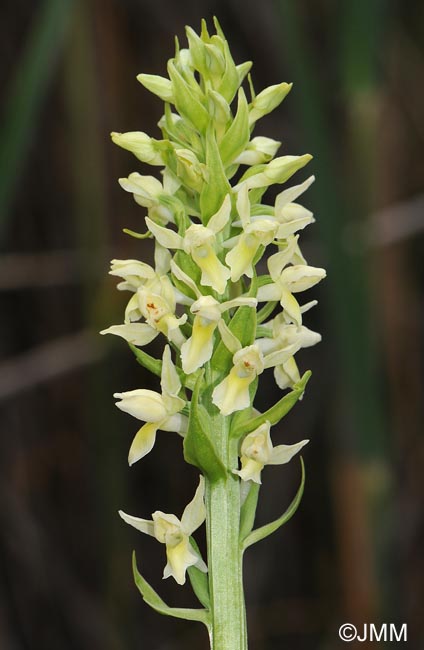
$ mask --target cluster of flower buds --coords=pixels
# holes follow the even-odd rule
[[[123,323],[102,331],[126,339],[139,362],[161,378],[161,393],[143,388],[115,394],[119,408],[144,423],[135,436],[129,452],[129,464],[137,462],[153,449],[157,431],[173,431],[181,435],[185,459],[210,480],[220,480],[229,474],[243,482],[260,483],[263,467],[288,462],[308,441],[272,447],[270,431],[303,394],[309,374],[300,375],[294,354],[320,341],[320,335],[303,325],[304,313],[317,303],[299,303],[299,294],[325,278],[325,270],[308,265],[298,245],[299,232],[314,221],[312,213],[296,201],[314,181],[314,177],[280,192],[272,204],[262,201],[267,188],[285,183],[311,160],[310,154],[276,156],[281,143],[266,137],[251,137],[257,121],[277,107],[292,88],[285,82],[255,93],[249,74],[250,62],[235,65],[221,27],[216,21],[216,34],[210,35],[204,22],[199,35],[187,27],[188,48],[176,47],[175,57],[168,62],[168,78],[141,73],[138,78],[142,85],[165,102],[164,114],[159,123],[163,138],[155,139],[142,132],[112,133],[113,142],[134,154],[139,161],[161,168],[160,178],[135,172],[118,182],[145,211],[143,232],[130,234],[153,240],[155,248],[155,268],[137,260],[113,260],[110,273],[122,279],[117,289],[130,292]],[[127,523],[165,543],[168,561],[163,577],[173,576],[178,583],[184,583],[186,570],[194,564],[203,571],[207,570],[189,535],[204,521],[203,476],[193,501],[188,505],[180,521],[176,516],[155,511],[152,522],[120,513]],[[253,405],[261,373],[272,367],[278,388],[290,391],[265,413],[259,413]],[[228,466],[215,445],[212,422],[218,416],[228,418],[229,437],[239,439],[239,466]],[[155,359],[142,349],[158,336],[164,343],[163,359]]]

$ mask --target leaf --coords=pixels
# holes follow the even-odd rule
[[[187,570],[192,587],[194,592],[201,603],[206,609],[210,609],[210,598],[208,577],[207,574],[200,570],[195,566],[190,566]],[[190,542],[197,554],[201,557],[201,554],[198,546],[193,537],[190,537]]]
[[[240,540],[244,540],[252,530],[254,523],[259,493],[260,485],[252,481],[249,481],[250,485],[248,494],[241,508],[240,515]]]
[[[141,350],[131,343],[127,343],[134,354],[139,364],[141,365],[154,374],[160,377],[162,368],[162,361],[157,359],[156,359],[142,350]]]
[[[191,400],[190,414],[188,428],[183,444],[184,450],[184,457],[187,462],[198,467],[212,481],[217,481],[222,478],[225,478],[227,473],[226,469],[220,458],[208,433],[210,430],[209,421],[210,417],[205,409],[199,402],[200,390],[203,384],[203,370],[199,375],[194,388]]]
[[[247,548],[270,535],[283,525],[288,522],[297,510],[303,495],[305,480],[305,469],[303,459],[304,458],[300,457],[301,468],[302,472],[301,477],[301,483],[297,492],[294,498],[283,515],[274,521],[259,528],[254,530],[245,537],[242,543],[242,547],[243,551]]]
[[[133,558],[132,562],[134,579],[136,585],[142,596],[144,601],[153,609],[161,614],[187,620],[198,621],[209,627],[210,623],[209,613],[204,609],[199,609],[179,608],[169,607],[138,571],[135,552],[133,552]]]
[[[216,213],[222,205],[225,196],[232,190],[227,179],[220,155],[214,132],[211,126],[206,133],[206,166],[208,171],[210,182],[205,181],[200,194],[200,208],[202,221],[206,226],[210,217]]]
[[[236,426],[231,432],[231,435],[236,438],[240,437],[253,431],[268,420],[273,425],[279,422],[293,407],[302,396],[311,375],[311,371],[307,371],[300,380],[293,388],[293,390],[282,398],[273,406],[261,415]]]
[[[222,161],[225,167],[229,165],[246,147],[250,138],[248,106],[244,91],[241,87],[239,91],[237,113],[230,127],[226,133],[219,147]]]

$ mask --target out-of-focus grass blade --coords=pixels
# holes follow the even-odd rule
[[[36,128],[37,118],[62,46],[72,4],[72,0],[45,0],[41,7],[30,32],[25,47],[16,63],[0,126],[0,218],[0,237],[4,232],[7,225],[9,209],[27,151]]]
[[[340,182],[339,165],[332,152],[331,129],[326,116],[329,111],[326,101],[326,88],[314,65],[314,56],[304,35],[296,5],[286,0],[279,0],[278,6],[282,23],[285,27],[282,39],[296,86],[297,109],[305,138],[314,155],[314,161],[319,171],[319,181],[314,189],[316,203],[320,216],[321,240],[327,261],[328,271],[327,291],[330,299],[332,335],[339,349],[339,370],[346,379],[347,393],[350,398],[350,409],[346,416],[352,419],[354,429],[361,434],[354,441],[356,453],[363,458],[372,458],[381,454],[382,440],[382,418],[379,379],[376,370],[376,347],[370,329],[369,272],[364,247],[345,244],[350,225],[356,216]],[[357,196],[364,188],[357,186]],[[344,439],[343,444],[349,446],[349,441]],[[337,157],[344,154],[339,151]]]

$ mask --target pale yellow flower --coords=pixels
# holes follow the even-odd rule
[[[302,325],[301,309],[293,294],[304,291],[314,286],[326,276],[326,271],[322,268],[313,267],[303,263],[296,263],[298,254],[297,236],[288,237],[288,244],[286,248],[268,259],[268,268],[273,282],[258,288],[258,301],[279,301],[288,319],[298,326]]]
[[[250,480],[259,484],[261,483],[261,473],[265,465],[278,465],[288,463],[294,455],[300,451],[309,441],[308,439],[292,445],[280,445],[273,447],[270,435],[271,423],[267,421],[245,437],[241,446],[241,464],[242,466],[240,470],[232,470],[235,474],[239,475],[242,480],[246,481]]]
[[[258,374],[262,373],[265,367],[262,353],[257,345],[252,345],[241,349],[236,352],[233,357],[233,367],[230,371],[229,375],[215,387],[212,396],[212,401],[219,409],[222,415],[229,415],[234,412],[248,407],[250,403],[249,388],[250,384],[254,381]]]
[[[119,183],[124,190],[132,194],[137,204],[148,209],[148,213],[151,219],[163,224],[170,222],[175,223],[174,214],[169,204],[169,198],[177,200],[172,196],[181,183],[176,180],[176,177],[168,172],[164,177],[163,185],[159,180],[152,176],[148,175],[142,175],[137,172],[133,172],[126,178],[120,178]]]
[[[152,520],[143,519],[129,515],[122,511],[118,511],[124,521],[138,530],[153,537],[166,546],[167,563],[164,570],[163,577],[165,579],[171,576],[182,586],[185,582],[187,569],[191,566],[196,566],[200,571],[207,572],[207,567],[198,553],[192,546],[189,538],[203,523],[206,515],[204,503],[204,480],[202,475],[199,480],[199,485],[193,499],[186,507],[180,520],[174,515],[157,511],[153,513]]]
[[[156,434],[158,430],[178,432],[183,435],[186,431],[188,421],[186,417],[180,413],[186,402],[179,395],[181,384],[171,357],[170,348],[166,345],[163,355],[161,382],[162,394],[148,389],[138,389],[114,394],[120,401],[115,404],[119,409],[146,423],[138,431],[132,443],[129,453],[128,461],[131,466],[150,452],[154,445],[156,438]]]

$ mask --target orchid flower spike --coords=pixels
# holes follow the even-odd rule
[[[174,514],[168,514],[161,511],[155,511],[152,515],[152,521],[132,516],[120,510],[119,514],[124,521],[138,530],[153,537],[158,541],[166,546],[167,563],[164,569],[163,578],[173,577],[178,584],[183,585],[186,580],[186,572],[189,567],[196,566],[201,572],[207,572],[207,567],[198,553],[190,543],[190,536],[201,526],[205,519],[204,492],[204,478],[200,475],[198,488],[192,501],[186,507],[180,520]]]
[[[156,439],[157,430],[176,432],[184,435],[187,429],[188,418],[180,413],[186,402],[178,396],[181,389],[181,384],[175,367],[171,359],[170,346],[166,346],[163,353],[161,382],[162,394],[148,389],[140,389],[114,394],[114,397],[122,401],[115,403],[119,409],[146,423],[140,428],[135,437],[130,448],[128,460],[130,466],[148,454],[153,447]]]
[[[232,470],[244,481],[251,481],[261,484],[261,473],[265,465],[278,465],[288,463],[294,455],[300,451],[309,441],[308,439],[292,445],[280,445],[273,447],[270,435],[271,423],[267,421],[255,430],[248,434],[244,439],[241,446],[241,464],[242,466],[240,470]]]

